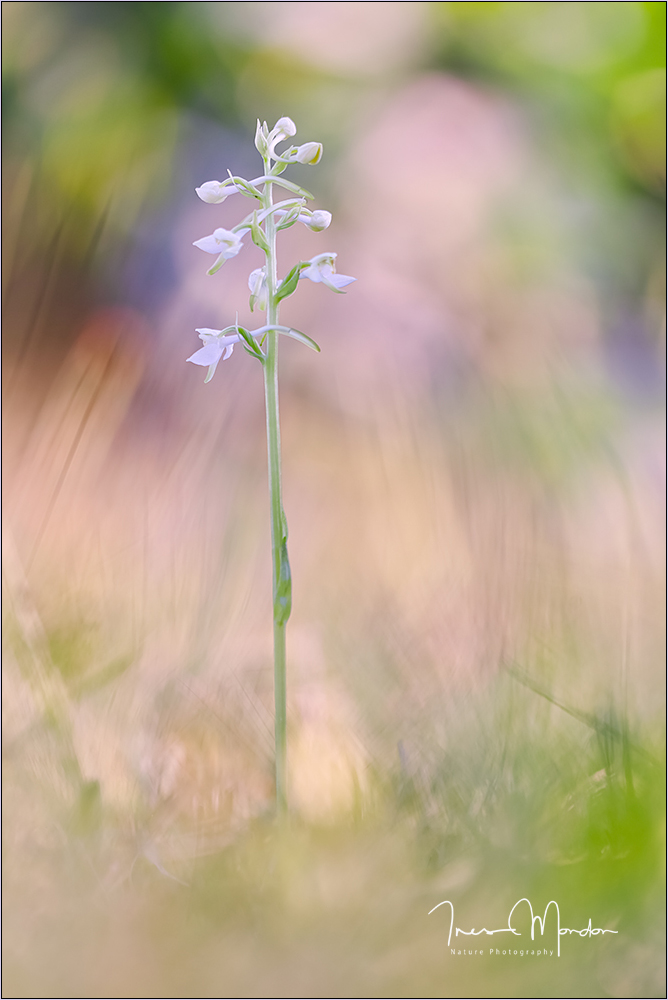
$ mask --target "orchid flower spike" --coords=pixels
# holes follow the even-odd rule
[[[250,229],[243,229],[237,232],[230,231],[218,227],[212,234],[194,242],[193,245],[210,254],[218,254],[217,259],[207,273],[213,274],[223,265],[225,261],[234,257],[239,253],[243,246],[242,238]]]
[[[302,267],[300,278],[307,278],[316,283],[321,282],[333,291],[341,292],[344,287],[357,280],[353,277],[335,273],[335,265],[336,253],[324,253],[315,256]]]
[[[256,305],[266,312],[266,323],[252,330],[240,325],[238,313],[235,324],[220,330],[204,328],[196,330],[203,345],[186,360],[208,368],[205,383],[211,380],[219,363],[229,358],[237,344],[261,364],[264,379],[272,546],[275,719],[275,767],[276,813],[281,824],[288,818],[287,771],[286,628],[292,605],[292,585],[287,543],[288,528],[282,500],[278,388],[278,337],[288,337],[317,352],[321,349],[310,336],[292,327],[281,325],[279,317],[281,303],[296,292],[301,277],[319,283],[338,293],[355,280],[352,276],[336,274],[336,253],[321,253],[307,261],[300,260],[278,281],[277,238],[281,231],[300,222],[316,233],[328,229],[332,219],[330,212],[305,207],[315,197],[305,189],[282,176],[290,164],[317,164],[322,157],[323,147],[318,141],[286,146],[276,153],[277,146],[296,135],[296,126],[289,117],[281,117],[270,131],[266,122],[257,122],[255,145],[262,158],[262,174],[252,181],[230,173],[226,181],[208,181],[196,190],[198,197],[208,204],[219,204],[232,194],[239,193],[256,201],[250,213],[231,230],[218,228],[210,235],[194,242],[194,246],[217,257],[208,273],[213,274],[228,260],[240,252],[246,233],[264,256],[264,265],[252,271],[248,280],[251,313]],[[274,197],[275,187],[291,193],[277,201]]]

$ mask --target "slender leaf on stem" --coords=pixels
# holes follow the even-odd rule
[[[257,213],[254,213],[250,224],[251,236],[254,243],[268,255],[270,248],[264,232],[258,223],[257,218]]]
[[[248,197],[254,197],[261,201],[262,195],[255,186],[257,180],[250,182],[241,177],[232,175],[230,171],[228,171],[229,177],[242,194]],[[263,178],[258,179],[262,180]]]
[[[260,347],[248,330],[238,325],[236,328],[241,338],[242,345],[246,351],[254,357],[263,362],[265,361],[265,356]]]
[[[279,552],[278,565],[275,570],[274,605],[274,620],[276,624],[283,625],[287,622],[291,614],[292,592],[291,573],[287,548],[287,533],[282,538]]]
[[[315,196],[305,189],[281,177],[273,176],[265,176],[256,180],[261,181],[269,181],[283,187],[287,190],[313,201]]]
[[[278,333],[296,340],[315,351],[319,353],[321,350],[318,344],[310,337],[302,332],[293,328],[279,327],[275,327]]]
[[[276,298],[277,302],[293,294],[298,286],[301,270],[301,262],[292,268],[281,282],[276,293]]]

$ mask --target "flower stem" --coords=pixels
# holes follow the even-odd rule
[[[286,624],[291,610],[291,581],[287,550],[287,526],[282,503],[280,433],[278,385],[278,331],[271,329],[267,335],[266,359],[263,367],[264,375],[267,433],[269,490],[270,494],[273,584],[275,725],[275,765],[277,814],[282,819],[287,813],[287,719],[286,696]],[[279,310],[277,295],[276,229],[273,215],[269,214],[265,223],[265,233],[269,247],[267,254],[267,324],[278,326]],[[272,184],[267,182],[264,193],[265,209],[272,205]]]

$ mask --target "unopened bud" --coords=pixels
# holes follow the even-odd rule
[[[304,221],[308,228],[315,232],[319,232],[329,227],[331,223],[332,219],[331,213],[325,210],[317,210],[312,213],[310,219]]]
[[[198,196],[202,201],[211,204],[217,204],[221,203],[229,196],[238,192],[238,187],[227,182],[221,182],[214,180],[205,182],[205,183],[195,189]]]
[[[291,158],[294,162],[298,162],[304,164],[315,165],[320,161],[323,151],[323,144],[316,142],[309,142],[297,147]]]
[[[255,137],[255,145],[257,149],[264,158],[266,156],[269,148],[268,141],[268,131],[266,123],[261,124],[258,118]]]

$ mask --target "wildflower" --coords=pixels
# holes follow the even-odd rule
[[[204,345],[186,360],[197,365],[209,367],[205,382],[209,381],[212,377],[220,360],[227,360],[233,352],[234,344],[238,342],[241,337],[238,333],[226,336],[222,335],[227,331],[202,328],[196,330]]]
[[[335,292],[340,292],[343,288],[358,279],[350,276],[335,273],[335,265],[336,253],[324,253],[314,257],[303,267],[300,277],[305,277],[314,282],[321,282]]]
[[[275,761],[277,814],[282,821],[288,815],[286,755],[287,733],[285,628],[291,612],[292,586],[287,544],[288,527],[281,496],[281,463],[278,400],[278,336],[286,336],[319,353],[320,348],[312,338],[298,330],[279,324],[279,304],[295,292],[302,276],[338,292],[357,279],[335,273],[336,253],[321,253],[310,260],[298,262],[277,282],[276,239],[278,233],[299,221],[316,233],[328,228],[332,218],[330,212],[305,208],[314,195],[281,176],[290,164],[317,164],[323,155],[322,143],[312,142],[289,146],[277,154],[275,147],[296,134],[296,126],[289,117],[281,117],[270,132],[266,122],[257,122],[255,145],[263,160],[263,175],[249,181],[230,173],[226,182],[208,181],[196,190],[198,197],[206,203],[217,204],[236,192],[260,202],[232,231],[219,228],[193,245],[217,257],[208,273],[212,274],[241,250],[243,237],[250,231],[253,243],[264,252],[265,264],[251,272],[248,280],[251,312],[256,304],[266,311],[266,324],[251,331],[237,323],[222,330],[204,328],[196,330],[203,345],[186,360],[209,369],[204,382],[210,381],[220,361],[228,359],[237,343],[262,365],[265,389],[272,548],[275,703]],[[273,186],[287,190],[293,196],[274,203]]]
[[[289,117],[285,116],[280,118],[268,136],[268,141],[271,148],[277,143],[295,135],[297,130],[294,122]]]
[[[242,238],[249,229],[243,229],[236,233],[222,228],[217,228],[214,233],[193,243],[193,245],[210,254],[218,254],[218,258],[208,273],[212,274],[220,268],[225,261],[237,255],[242,248]]]
[[[261,125],[258,119],[255,140],[255,146],[263,157],[266,156],[276,159],[275,146],[286,139],[296,134],[296,127],[293,121],[286,116],[279,119],[270,133],[265,122]]]

